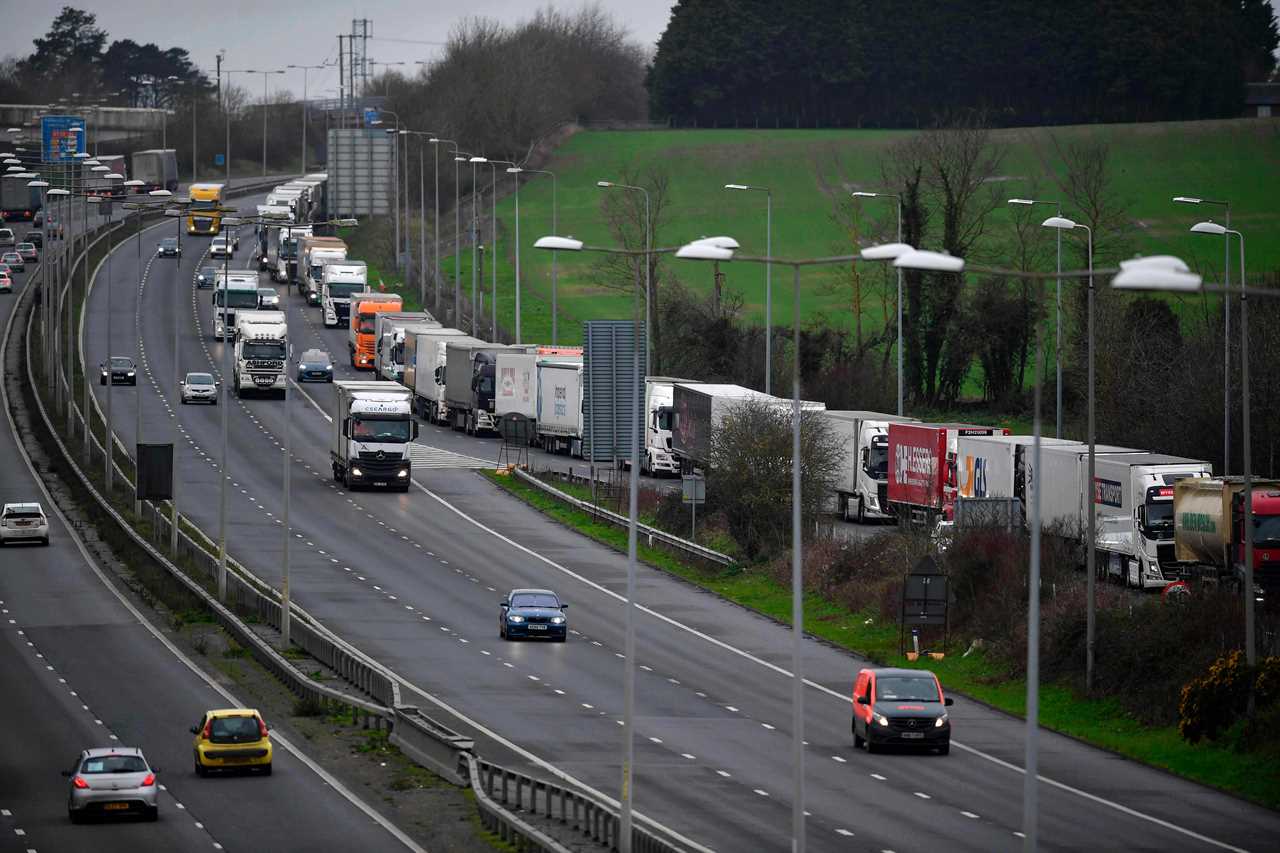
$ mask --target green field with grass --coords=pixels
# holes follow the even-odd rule
[[[825,131],[683,130],[679,131],[583,131],[558,147],[545,167],[559,176],[559,231],[597,245],[614,245],[600,211],[604,194],[595,181],[619,179],[624,169],[663,168],[670,176],[670,205],[657,233],[657,245],[674,246],[705,235],[724,234],[738,238],[744,251],[763,254],[765,247],[765,197],[761,194],[722,190],[726,182],[771,186],[774,198],[774,253],[786,257],[812,257],[849,251],[850,237],[833,219],[835,204],[850,190],[880,188],[880,156],[907,131]],[[1008,149],[995,190],[1004,196],[1056,197],[1046,170],[1054,167],[1050,133],[1062,144],[1097,136],[1110,144],[1114,194],[1129,212],[1133,252],[1178,254],[1216,276],[1221,270],[1222,244],[1217,238],[1190,235],[1185,230],[1200,218],[1220,218],[1220,208],[1173,205],[1172,196],[1184,194],[1231,199],[1233,223],[1248,236],[1249,268],[1259,274],[1280,268],[1280,204],[1280,122],[1245,120],[1000,130],[993,137]],[[551,232],[551,179],[539,176],[524,184],[520,193],[523,338],[535,342],[550,341],[551,256],[531,247],[537,237]],[[560,338],[563,343],[580,342],[582,320],[630,317],[630,295],[602,286],[597,257],[559,253]],[[802,322],[849,326],[853,318],[851,289],[834,268],[807,272],[803,283]],[[515,232],[513,196],[499,200],[498,320],[505,329],[514,328]],[[764,316],[764,270],[752,264],[723,264],[727,289],[742,294],[746,318],[759,323]],[[889,283],[887,270],[877,269],[864,279],[863,324],[867,332],[879,327],[892,306],[879,298],[879,282]],[[866,202],[859,230],[863,243],[892,238],[893,211],[888,203]],[[1010,214],[1002,207],[993,214],[981,248],[992,262],[1005,258],[1012,239]],[[712,287],[712,265],[671,259],[668,265],[690,288],[707,293]],[[774,323],[791,323],[790,283],[775,282]],[[464,249],[462,263],[463,290],[470,290],[470,252]],[[446,278],[453,278],[453,258],[445,258]],[[488,299],[490,270],[486,268],[483,289]],[[500,173],[499,180],[510,188],[511,176]]]

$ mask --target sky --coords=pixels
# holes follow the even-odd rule
[[[33,51],[32,39],[43,36],[63,4],[95,14],[109,41],[126,37],[140,43],[154,42],[162,48],[181,47],[188,50],[193,61],[212,76],[217,52],[226,49],[224,68],[268,70],[293,65],[317,65],[338,59],[338,33],[349,34],[353,19],[370,19],[369,59],[382,62],[407,62],[401,71],[414,71],[413,62],[435,58],[451,28],[464,17],[482,17],[517,23],[550,4],[567,13],[582,8],[582,1],[551,3],[546,0],[466,0],[462,3],[431,0],[218,0],[209,3],[174,0],[39,0],[22,5],[22,15],[4,12],[0,35],[0,58],[29,55]],[[665,28],[674,0],[597,0],[599,5],[630,32],[636,41],[651,47]],[[308,97],[336,97],[337,67],[307,72]],[[291,71],[270,88],[302,93],[302,71]]]

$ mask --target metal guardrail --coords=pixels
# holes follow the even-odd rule
[[[401,702],[401,683],[378,663],[325,628],[307,612],[291,601],[291,640],[375,701],[324,684],[307,676],[236,615],[237,610],[279,629],[281,611],[280,594],[236,561],[227,558],[227,605],[221,602],[136,530],[95,486],[58,433],[36,385],[30,343],[30,328],[36,314],[29,311],[24,342],[27,379],[44,427],[86,491],[119,528],[157,564],[206,605],[221,625],[298,696],[322,703],[338,703],[363,712],[366,724],[391,727],[393,741],[412,759],[455,783],[474,789],[482,824],[522,850],[570,853],[568,849],[520,816],[520,811],[566,825],[608,849],[616,849],[621,820],[612,806],[574,789],[511,771],[473,755],[474,742]],[[219,561],[208,540],[187,518],[179,516],[178,554],[210,579],[216,579]],[[684,849],[637,824],[632,831],[634,853],[679,853]],[[158,505],[145,500],[142,520],[149,524],[156,542],[170,541],[170,518]],[[101,441],[88,428],[86,415],[73,399],[68,401],[74,416],[89,433],[90,466],[106,452]],[[89,253],[103,235],[98,235],[76,258],[70,272],[88,261]],[[132,484],[117,461],[112,462],[123,483]],[[27,288],[19,299],[29,300],[33,291]],[[117,436],[111,436],[116,446],[126,449]],[[544,808],[537,808],[540,791]],[[559,803],[558,819],[552,803]],[[16,305],[9,325],[19,312]],[[108,229],[108,223],[90,233]]]
[[[736,561],[731,556],[718,552],[649,525],[638,523],[637,527],[639,534],[647,537],[651,547],[655,541],[685,552],[700,559],[726,566],[736,565]],[[560,490],[516,467],[513,472],[518,479],[541,490],[563,502],[573,507],[622,527],[629,527],[629,521],[627,517],[582,500]]]

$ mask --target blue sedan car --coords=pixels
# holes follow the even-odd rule
[[[542,589],[513,589],[500,603],[499,634],[502,639],[529,638],[544,638],[563,643],[567,637],[567,621],[564,612],[568,605],[561,603],[554,591]]]

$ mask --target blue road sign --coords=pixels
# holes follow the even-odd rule
[[[66,162],[72,160],[75,154],[85,152],[86,132],[77,132],[70,130],[74,126],[86,128],[85,121],[81,116],[42,116],[41,121],[42,151],[42,161],[48,163]]]
[[[365,127],[372,127],[374,123],[378,120],[379,113],[377,109],[367,108],[364,111],[364,123]]]
[[[214,164],[218,166],[225,165],[225,154],[219,153],[214,155]]]

